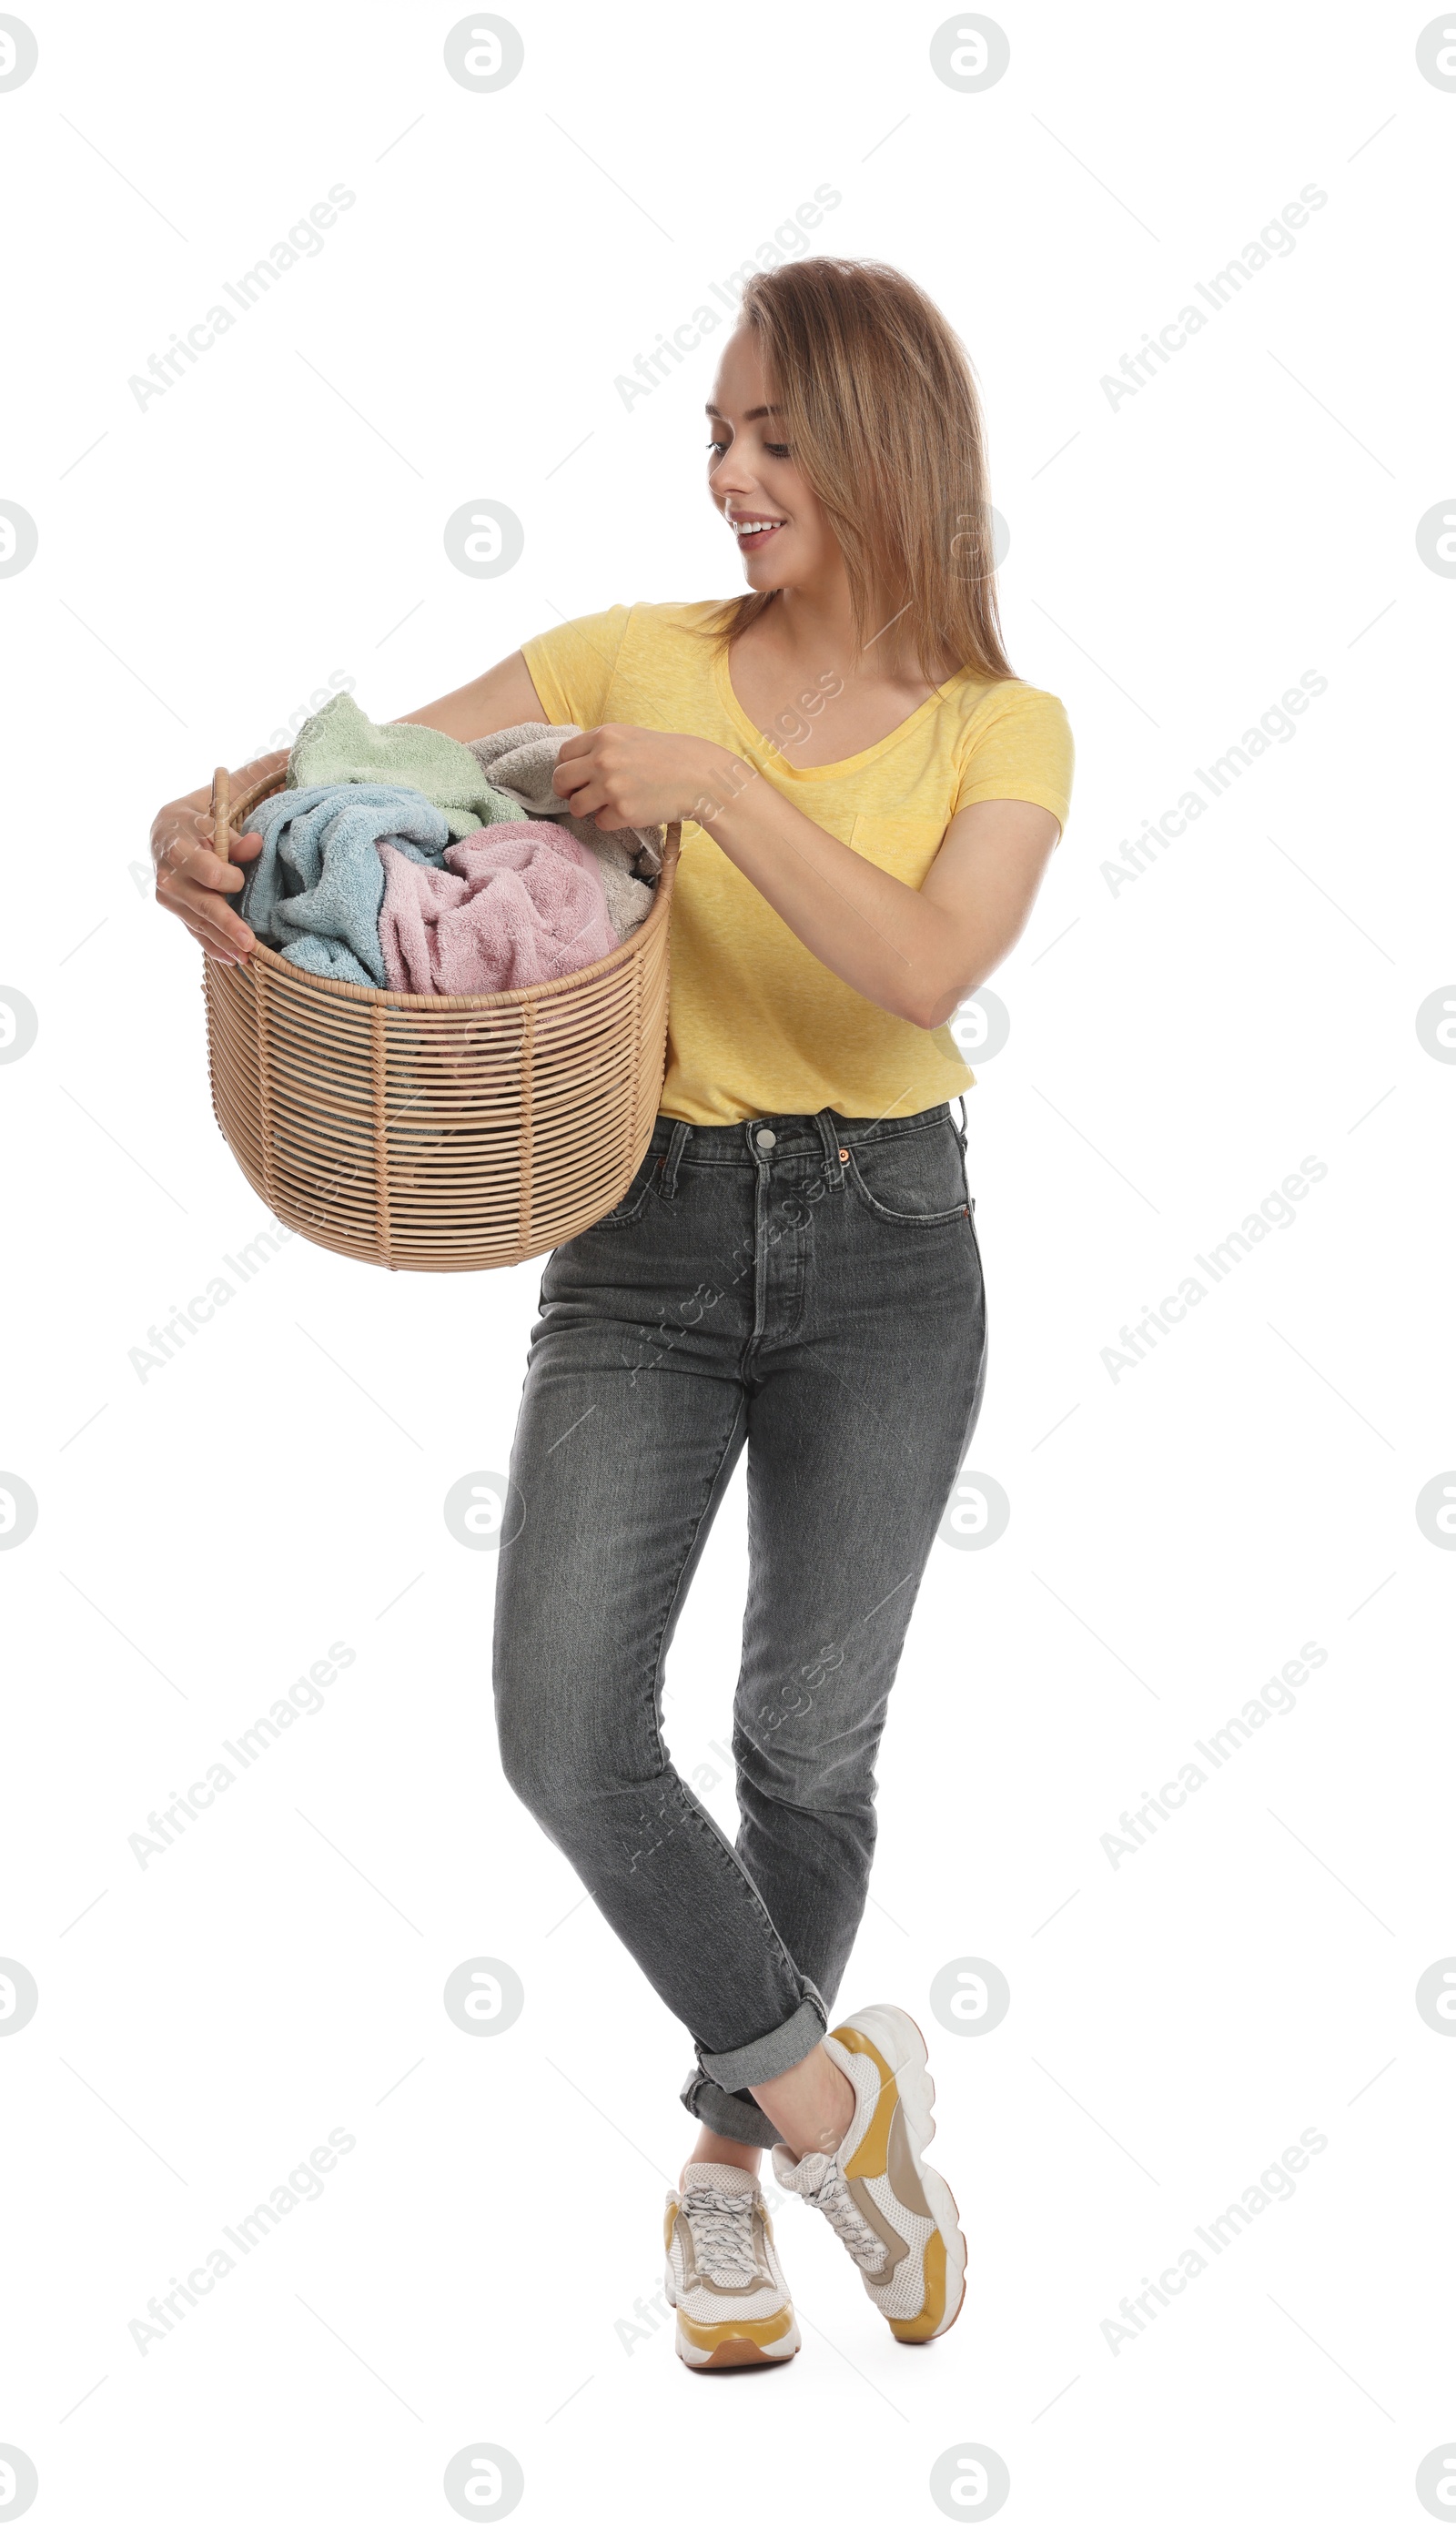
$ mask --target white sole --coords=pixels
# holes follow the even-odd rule
[[[946,2250],[946,2309],[936,2335],[944,2333],[957,2317],[963,2298],[966,2258],[966,2244],[959,2225],[959,2211],[947,2180],[923,2157],[937,2130],[933,2111],[935,2092],[922,2032],[908,2014],[892,2004],[878,2004],[853,2015],[849,2021],[874,2042],[894,2074],[915,2169]]]

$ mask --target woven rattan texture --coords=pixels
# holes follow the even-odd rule
[[[650,1137],[665,1068],[670,906],[681,832],[670,826],[652,910],[628,942],[585,970],[534,986],[476,998],[417,997],[318,978],[259,945],[242,965],[203,964],[214,1112],[244,1176],[281,1222],[332,1251],[398,1270],[460,1271],[514,1264],[572,1237],[605,1214],[627,1190]],[[287,781],[282,771],[255,783],[228,807],[232,834],[241,834],[253,809]]]

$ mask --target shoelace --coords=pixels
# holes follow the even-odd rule
[[[867,2222],[850,2192],[836,2157],[830,2160],[818,2186],[803,2191],[803,2201],[823,2211],[856,2262],[866,2272],[879,2271],[888,2260],[888,2249]]]
[[[684,2193],[680,2207],[691,2233],[697,2270],[715,2277],[725,2270],[740,2270],[751,2276],[758,2269],[753,2231],[754,2198],[697,2184]]]

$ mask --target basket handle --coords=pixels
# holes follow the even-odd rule
[[[212,814],[214,825],[213,850],[224,863],[229,862],[229,840],[231,781],[230,769],[220,766],[215,771],[212,790]]]

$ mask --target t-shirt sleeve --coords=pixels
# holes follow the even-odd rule
[[[1049,810],[1064,830],[1070,807],[1075,756],[1072,732],[1060,698],[1018,681],[999,685],[971,718],[962,750],[956,812],[973,803],[1006,798],[1034,802]]]
[[[520,647],[531,679],[550,723],[573,723],[587,730],[608,719],[608,701],[630,613],[629,606],[619,605],[604,612],[572,620],[526,640]]]

